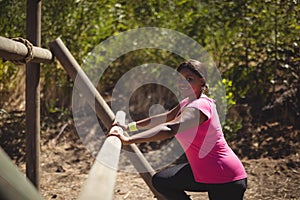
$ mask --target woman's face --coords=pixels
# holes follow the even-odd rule
[[[192,98],[199,98],[202,92],[202,87],[205,83],[205,80],[194,73],[190,70],[186,68],[184,68],[179,72],[183,77],[185,79],[180,79],[180,81],[178,81],[177,85],[182,95]]]

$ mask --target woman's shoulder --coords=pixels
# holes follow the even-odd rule
[[[199,103],[201,102],[204,103],[210,103],[208,102],[214,103],[215,101],[215,100],[203,94],[197,99],[196,99],[190,103],[196,102]]]
[[[199,99],[203,99],[213,102],[214,102],[216,101],[212,98],[211,98],[204,94],[203,93]]]
[[[194,107],[198,108],[205,107],[209,107],[212,105],[210,104],[214,102],[214,100],[210,98],[205,95],[201,95],[201,97],[192,101],[188,104],[188,107]]]
[[[210,118],[212,109],[212,104],[214,100],[210,98],[205,95],[202,95],[200,98],[196,99],[190,103],[187,107],[194,108],[198,109],[199,110],[203,113],[209,118]]]

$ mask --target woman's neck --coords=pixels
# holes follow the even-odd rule
[[[192,95],[188,97],[190,101],[192,101],[196,99],[199,99],[202,95],[202,91],[200,94],[196,96],[197,95]]]

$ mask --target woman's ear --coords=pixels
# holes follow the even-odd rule
[[[202,77],[200,80],[202,88],[203,87],[206,85],[206,81],[205,78]]]

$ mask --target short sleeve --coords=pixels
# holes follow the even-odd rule
[[[200,98],[198,99],[197,99],[190,103],[187,107],[195,108],[199,110],[210,119],[211,117],[211,101],[209,99],[205,98]]]

